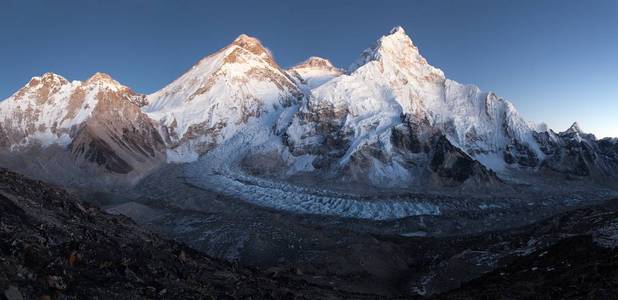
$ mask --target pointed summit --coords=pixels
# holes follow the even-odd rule
[[[408,51],[411,50],[414,52],[418,53],[418,49],[416,47],[413,43],[411,39],[406,33],[404,29],[400,26],[396,26],[390,31],[388,35],[382,36],[379,40],[376,45],[376,50]]]
[[[578,122],[574,122],[568,129],[564,131],[559,133],[558,135],[562,137],[567,137],[573,139],[574,139],[579,142],[584,140],[589,141],[596,141],[596,136],[593,134],[584,132],[581,128]]]
[[[84,82],[87,85],[105,86],[114,90],[118,90],[124,88],[124,86],[117,81],[115,80],[108,74],[100,72],[98,72],[94,74]]]
[[[416,70],[415,73],[426,73],[424,72],[434,73],[439,77],[444,77],[442,71],[429,65],[425,58],[421,55],[419,51],[405,31],[402,26],[395,26],[388,34],[383,36],[371,47],[363,51],[359,60],[350,66],[350,73],[364,65],[372,61],[377,61],[382,64],[386,64],[398,69],[404,69],[409,71]]]
[[[91,76],[87,81],[91,82],[102,81],[114,81],[112,77],[108,74],[100,72],[97,72]]]
[[[574,122],[566,131],[566,133],[583,133],[582,129],[581,128],[578,123],[579,122]]]
[[[241,46],[247,45],[250,44],[260,44],[261,46],[261,43],[257,38],[250,36],[246,34],[241,34],[234,40],[233,44],[235,44]]]
[[[396,26],[390,31],[390,35],[400,34],[402,35],[406,35],[406,33],[403,27],[399,26]]]
[[[271,55],[270,51],[263,46],[259,39],[249,36],[245,34],[241,34],[234,40],[232,44],[242,48],[256,55],[270,57]]]
[[[165,137],[175,150],[170,150],[168,158],[174,161],[192,161],[215,145],[227,140],[255,120],[261,122],[270,122],[281,110],[286,109],[302,98],[302,92],[294,79],[276,63],[271,54],[258,39],[242,33],[230,44],[216,52],[203,58],[189,70],[164,88],[148,96],[144,109],[152,118],[168,128],[169,135]]]

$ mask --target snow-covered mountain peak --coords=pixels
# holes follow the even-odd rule
[[[558,134],[559,136],[566,137],[572,139],[573,139],[579,142],[583,140],[596,140],[596,137],[592,134],[587,133],[583,131],[578,123],[579,122],[574,122],[568,129]]]
[[[263,46],[259,39],[249,36],[245,34],[242,34],[234,40],[232,44],[242,48],[248,51],[265,59],[271,60],[272,56],[271,52]]]
[[[40,76],[32,77],[30,81],[15,93],[6,101],[2,102],[12,102],[19,103],[23,101],[29,102],[33,100],[32,105],[40,105],[46,103],[49,96],[59,92],[64,89],[70,87],[72,84],[63,77],[54,73],[48,72]],[[7,104],[3,104],[5,107]]]
[[[371,47],[363,51],[360,58],[356,62],[350,66],[350,73],[363,66],[372,62],[377,62],[382,73],[386,70],[387,72],[398,73],[402,72],[418,77],[436,77],[444,81],[445,76],[441,70],[428,64],[427,60],[421,55],[418,49],[402,27],[398,26],[391,30],[389,34],[383,36]]]
[[[315,56],[313,56],[289,69],[290,73],[295,74],[311,89],[315,88],[343,74],[343,70],[336,67],[327,59]]]
[[[84,86],[94,86],[102,88],[107,88],[113,90],[129,89],[113,79],[109,74],[98,72],[94,74],[84,82]]]
[[[335,136],[330,129],[323,130],[317,122],[301,119],[293,124],[288,131],[291,143],[296,147],[302,146],[313,150],[320,141],[339,138],[339,144],[344,146],[336,152],[330,148],[328,153],[340,153],[344,154],[335,158],[339,166],[359,163],[358,156],[363,156],[368,159],[365,163],[375,165],[372,171],[392,180],[390,172],[402,168],[399,161],[408,155],[408,144],[401,144],[397,140],[401,132],[416,141],[416,151],[434,142],[436,136],[443,135],[451,146],[456,147],[475,159],[495,170],[504,169],[507,164],[519,164],[525,166],[535,166],[543,155],[536,144],[531,127],[519,114],[511,103],[490,92],[483,92],[476,86],[460,84],[446,78],[441,70],[432,66],[423,58],[410,38],[401,27],[395,27],[390,33],[380,38],[374,45],[363,52],[359,61],[348,75],[340,76],[311,91],[307,107],[301,112],[316,120],[325,120],[340,127]],[[406,172],[394,172],[406,178],[413,176]],[[373,156],[368,153],[376,153],[378,148],[382,156]],[[382,165],[376,164],[374,158],[381,160]],[[297,134],[304,131],[318,134]]]
[[[315,56],[311,56],[306,60],[298,64],[291,68],[292,69],[313,69],[334,70],[339,70],[327,59]]]
[[[236,38],[232,43],[211,55],[205,57],[180,77],[162,89],[148,96],[148,104],[143,110],[162,127],[162,134],[171,148],[168,152],[168,159],[175,161],[190,161],[233,136],[251,123],[269,122],[266,127],[271,128],[281,111],[292,107],[304,95],[293,78],[275,62],[269,50],[257,39],[243,34]]]
[[[115,82],[115,80],[108,74],[100,72],[96,72],[96,73],[92,75],[88,80],[87,78],[87,82]]]
[[[196,82],[209,77],[217,73],[222,73],[222,68],[226,68],[231,69],[225,65],[244,65],[247,67],[259,65],[269,65],[274,68],[279,68],[274,59],[270,50],[263,46],[260,40],[254,37],[249,36],[245,34],[241,34],[228,45],[213,53],[206,56],[201,59],[179,78],[175,81],[189,81]],[[231,67],[241,72],[243,68],[239,68]],[[167,86],[168,87],[175,84],[173,83]],[[166,90],[165,88],[158,92]]]
[[[360,60],[357,64],[363,65],[361,64],[374,60],[381,60],[386,54],[387,58],[391,54],[396,54],[397,51],[406,53],[399,53],[401,54],[408,55],[413,54],[418,55],[418,50],[410,38],[401,27],[395,27],[388,34],[383,36],[376,41],[374,45],[364,50]]]
[[[406,35],[406,33],[403,27],[401,26],[396,26],[390,31],[390,35]]]
[[[149,112],[182,109],[183,103],[189,102],[198,97],[211,100],[215,95],[205,96],[219,85],[223,88],[230,88],[228,84],[233,86],[246,84],[250,80],[275,83],[280,89],[295,89],[294,84],[289,75],[282,70],[274,60],[270,52],[258,39],[241,33],[233,42],[214,53],[203,58],[189,70],[169,85],[149,96],[150,105],[145,110]],[[226,99],[218,99],[222,101]]]
[[[357,106],[363,110],[369,109],[373,110],[384,105],[393,109],[393,115],[398,116],[402,113],[426,115],[427,110],[433,110],[436,116],[445,114],[443,107],[445,102],[444,89],[446,78],[441,70],[432,66],[422,57],[410,38],[401,27],[396,27],[388,34],[383,36],[371,47],[363,51],[359,60],[351,66],[349,76],[342,76],[328,84],[332,86],[328,89],[324,86],[320,87],[320,91],[314,91],[314,94],[318,95],[323,99],[330,99],[336,103],[347,102],[352,106]],[[361,81],[363,86],[372,87],[362,92],[363,98],[372,99],[373,104],[366,103],[362,104],[357,100],[361,95],[351,96],[351,95],[332,97],[336,92],[332,88],[339,90],[345,94],[350,94],[346,91],[361,92],[358,86]],[[433,116],[428,116],[427,120],[432,120]],[[374,92],[378,95],[370,95]]]
[[[40,86],[44,86],[51,87],[56,86],[60,86],[70,83],[65,78],[57,74],[51,72],[47,72],[40,76],[32,77],[30,81],[22,88],[22,90],[26,88]]]
[[[63,83],[61,84],[68,82],[65,78],[60,75],[56,74],[52,72],[46,72],[41,76],[33,77],[33,79],[41,80],[41,81],[46,82]]]

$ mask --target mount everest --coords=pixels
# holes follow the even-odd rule
[[[578,179],[592,184],[614,182],[618,174],[618,142],[614,139],[597,140],[593,135],[583,133],[577,124],[561,133],[525,122],[511,103],[492,93],[447,79],[443,72],[428,64],[403,28],[397,27],[363,52],[348,70],[339,69],[323,58],[313,57],[287,70],[278,65],[270,51],[257,38],[241,35],[229,45],[202,59],[176,80],[149,96],[136,93],[101,72],[84,81],[69,81],[51,72],[35,78],[0,104],[0,162],[9,168],[61,184],[108,186],[132,185],[167,163],[186,163],[189,176],[200,185],[214,189],[225,183],[229,187],[246,182],[230,193],[243,194],[248,186],[273,187],[263,193],[285,190],[290,182],[324,182],[390,188],[438,189],[444,187],[475,189],[524,182],[533,183],[532,178]],[[323,203],[333,200],[330,196],[319,201]],[[424,212],[436,210],[422,205]]]

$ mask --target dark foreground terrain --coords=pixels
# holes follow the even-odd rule
[[[506,257],[504,265],[471,281],[462,284],[459,288],[443,294],[438,298],[457,299],[618,299],[618,200],[613,200],[601,205],[580,209],[554,217],[528,227],[513,235],[514,239],[528,240],[527,244],[544,243],[550,246],[536,247],[534,251],[521,256],[515,255]]]
[[[618,259],[617,250],[600,247],[595,243],[594,237],[587,235],[581,235],[563,239],[550,247],[516,259],[512,263],[464,284],[458,289],[447,293],[438,298],[459,299],[618,299]]]
[[[0,171],[0,278],[1,298],[10,300],[25,299],[140,299],[273,299],[366,298],[370,296],[339,292],[331,288],[315,286],[285,273],[270,274],[213,259],[180,244],[165,240],[139,227],[126,217],[109,215],[86,203],[80,202],[63,190],[51,187],[39,181],[31,180],[7,171]]]
[[[384,255],[395,255],[402,269],[391,284],[399,289],[391,292],[378,290],[376,294],[360,293],[354,282],[360,279],[369,285],[373,274],[325,273],[317,269],[309,272],[289,266],[264,270],[245,267],[213,258],[178,243],[166,240],[140,227],[126,217],[108,214],[91,204],[81,202],[71,194],[43,183],[3,170],[0,175],[0,299],[204,299],[352,299],[397,297],[408,298],[423,294],[438,299],[512,299],[522,298],[613,299],[618,292],[618,201],[609,201],[599,205],[574,210],[519,228],[455,237],[426,238],[374,234],[372,238],[373,247],[380,246]],[[362,252],[368,244],[360,243],[355,251]],[[358,264],[372,263],[367,259]]]

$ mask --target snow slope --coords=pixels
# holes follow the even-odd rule
[[[144,109],[152,119],[157,120],[163,127],[162,131],[169,146],[168,161],[192,161],[212,148],[228,139],[243,128],[250,120],[264,118],[274,121],[288,109],[293,108],[303,95],[293,78],[276,64],[270,52],[256,39],[242,34],[231,44],[201,60],[182,76],[164,88],[147,97],[149,104]]]
[[[343,70],[337,68],[328,60],[320,57],[312,56],[303,62],[287,70],[298,77],[302,84],[306,85],[309,90],[316,88],[333,79],[343,74]]]

